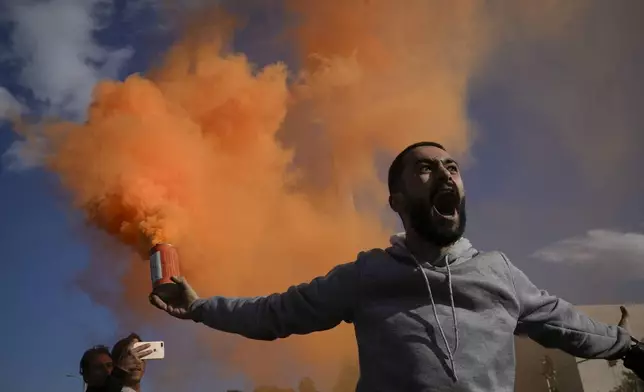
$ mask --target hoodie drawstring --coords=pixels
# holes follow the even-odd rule
[[[418,267],[424,279],[431,303],[434,316],[440,333],[446,348],[448,357],[455,381],[459,381],[456,372],[454,354],[458,350],[459,342],[459,334],[453,292],[450,266],[448,260],[448,255],[445,256],[445,262],[447,270],[448,282],[451,306],[453,320],[454,324],[455,346],[453,350],[450,347],[446,336],[438,317],[435,303],[429,280],[421,265],[414,255],[412,255],[413,259]]]

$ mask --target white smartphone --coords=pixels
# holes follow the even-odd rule
[[[164,341],[156,341],[154,342],[138,342],[134,343],[133,347],[135,348],[142,345],[148,344],[151,346],[147,349],[152,351],[152,353],[142,358],[142,359],[147,360],[153,360],[164,359]]]

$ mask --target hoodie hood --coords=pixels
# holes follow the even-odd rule
[[[442,249],[436,248],[436,257],[432,260],[416,260],[407,247],[406,240],[406,233],[402,232],[390,236],[390,242],[391,246],[386,251],[397,259],[403,259],[413,264],[418,263],[426,267],[430,264],[432,268],[439,269],[446,269],[446,263],[453,267],[469,260],[478,254],[478,251],[473,247],[468,239],[462,237],[449,247]]]

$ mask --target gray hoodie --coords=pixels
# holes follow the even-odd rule
[[[218,296],[197,301],[192,305],[196,320],[218,330],[238,334],[252,339],[270,340],[331,329],[342,322],[353,323],[359,350],[360,375],[357,392],[391,391],[483,391],[514,392],[515,362],[514,335],[527,336],[546,347],[560,349],[577,357],[611,359],[621,357],[630,346],[630,336],[625,329],[596,322],[579,312],[569,303],[540,290],[500,252],[479,252],[464,238],[458,241],[437,260],[431,262],[415,260],[404,244],[404,236],[392,236],[392,247],[359,253],[356,261],[338,266],[326,275],[310,282],[289,288],[287,292],[252,298],[230,298]]]

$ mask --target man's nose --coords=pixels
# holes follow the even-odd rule
[[[451,179],[451,174],[447,168],[442,164],[439,164],[438,166],[438,170],[436,170],[437,174],[437,175],[440,179],[445,180]]]

